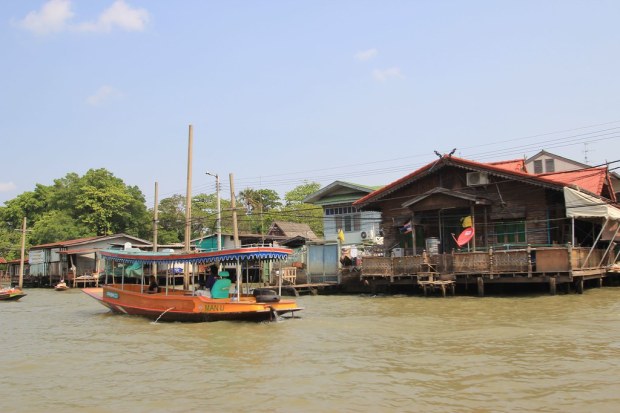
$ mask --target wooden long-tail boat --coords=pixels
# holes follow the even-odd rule
[[[279,316],[303,310],[294,300],[282,299],[270,290],[255,290],[253,295],[242,295],[240,285],[237,286],[237,293],[232,295],[228,293],[230,286],[230,280],[221,280],[224,288],[220,289],[217,283],[212,290],[225,291],[220,295],[213,293],[214,298],[199,295],[193,290],[175,288],[169,285],[159,287],[154,291],[150,291],[143,278],[141,284],[113,283],[104,285],[100,288],[86,288],[81,290],[116,313],[142,316],[157,320],[168,321],[192,321],[196,322],[226,320],[274,320]],[[125,264],[157,264],[157,266],[178,264],[237,263],[250,261],[281,260],[287,257],[292,251],[286,248],[260,246],[237,248],[219,251],[205,252],[174,253],[116,250],[107,250],[99,252],[105,260]]]
[[[0,300],[5,301],[16,301],[23,297],[27,295],[21,289],[12,287],[10,288],[1,288],[0,291]]]

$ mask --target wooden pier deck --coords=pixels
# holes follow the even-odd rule
[[[605,279],[612,274],[609,270],[615,257],[607,251],[578,247],[565,246],[515,249],[496,251],[492,249],[485,252],[456,252],[441,254],[398,257],[364,257],[360,280],[374,290],[378,288],[403,287],[417,287],[426,295],[431,292],[441,291],[443,296],[457,288],[467,290],[472,286],[476,289],[479,296],[484,296],[486,285],[504,291],[516,290],[524,286],[547,288],[550,294],[556,294],[558,289],[566,291],[572,290],[583,294],[585,284],[600,287]]]

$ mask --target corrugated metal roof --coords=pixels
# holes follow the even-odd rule
[[[138,241],[146,245],[151,245],[150,242],[127,234],[121,233],[122,234],[105,235],[88,237],[76,239],[59,241],[51,243],[36,245],[31,247],[31,249],[47,248],[51,248],[58,247],[56,248],[68,247],[81,244],[86,244],[93,241],[99,241],[108,239],[112,240],[117,238],[121,238],[123,237]]]

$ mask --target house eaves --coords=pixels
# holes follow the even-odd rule
[[[357,196],[346,195],[341,195],[327,196],[322,198],[318,201],[313,202],[314,205],[324,206],[326,205],[349,204],[351,204],[361,198]]]
[[[511,180],[518,180],[532,185],[539,186],[555,190],[561,190],[566,185],[560,184],[552,180],[523,172],[513,171],[500,167],[488,164],[471,161],[447,155],[443,155],[440,159],[428,164],[409,174],[367,195],[352,204],[352,205],[362,208],[379,201],[398,190],[415,182],[433,173],[442,168],[449,166],[460,168],[472,172],[485,172],[493,176]]]
[[[138,243],[142,244],[151,245],[150,242],[136,237],[121,233],[122,234],[106,235],[69,240],[61,241],[33,246],[29,249],[61,248],[68,248],[74,246],[90,244],[90,243],[95,242],[110,240],[112,240],[123,237],[133,240]]]

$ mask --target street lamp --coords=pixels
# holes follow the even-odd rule
[[[216,181],[216,188],[217,210],[216,230],[217,238],[217,249],[219,252],[222,248],[221,235],[221,217],[220,194],[220,190],[219,175],[211,173],[207,171],[206,174],[215,177]]]

